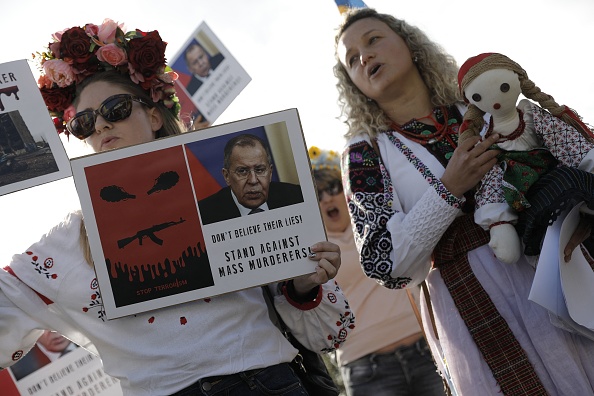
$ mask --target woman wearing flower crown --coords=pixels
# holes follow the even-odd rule
[[[399,19],[366,8],[347,15],[337,34],[335,75],[338,79],[339,98],[348,127],[348,144],[343,156],[346,194],[355,227],[354,232],[364,271],[386,287],[395,289],[410,288],[425,283],[431,304],[423,297],[424,329],[441,372],[449,370],[455,389],[462,395],[594,395],[594,341],[553,326],[546,310],[527,299],[535,272],[523,255],[514,266],[497,261],[488,245],[488,233],[473,222],[472,190],[496,161],[497,150],[488,150],[500,137],[496,134],[481,141],[479,137],[471,137],[458,145],[458,130],[465,108],[457,88],[457,63],[420,30]]]
[[[0,366],[5,367],[17,361],[33,346],[43,329],[52,329],[100,355],[106,372],[119,380],[125,395],[193,395],[200,394],[257,395],[307,395],[298,378],[287,363],[298,353],[270,320],[267,306],[260,287],[112,320],[105,321],[81,212],[71,214],[24,253],[14,256],[10,265],[0,272]],[[149,141],[167,135],[179,134],[182,130],[178,120],[179,108],[173,85],[176,75],[165,66],[165,45],[157,31],[145,33],[138,30],[124,33],[123,27],[107,19],[101,26],[89,24],[57,33],[47,52],[40,55],[44,72],[40,80],[41,91],[58,129],[85,140],[95,151],[104,151]],[[307,347],[318,352],[331,350],[342,343],[346,331],[340,323],[347,306],[341,291],[330,279],[334,277],[340,264],[340,254],[336,245],[321,241],[312,247],[313,259],[319,263],[316,272],[272,287],[276,308],[294,335]]]

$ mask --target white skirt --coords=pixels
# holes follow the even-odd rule
[[[469,252],[468,256],[473,272],[510,328],[527,355],[549,396],[594,396],[594,341],[573,334],[552,325],[548,311],[528,299],[529,293],[534,275],[534,270],[523,257],[517,264],[509,265],[496,260],[491,249],[486,245]],[[433,354],[438,365],[443,369],[440,358],[444,357],[458,396],[490,395],[501,396],[501,391],[457,310],[438,270],[432,270],[427,279],[439,340],[437,341],[431,328],[425,303],[421,303],[426,331]],[[439,352],[439,344],[443,352],[443,357]]]

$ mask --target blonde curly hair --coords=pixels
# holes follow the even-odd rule
[[[431,40],[420,29],[390,15],[379,13],[370,7],[351,11],[345,14],[345,19],[338,29],[335,39],[335,53],[336,63],[333,69],[338,81],[336,85],[339,94],[338,101],[341,111],[341,117],[345,117],[345,123],[349,128],[344,137],[348,138],[365,133],[372,137],[376,136],[379,131],[386,130],[391,123],[389,119],[374,101],[370,101],[353,83],[338,56],[337,49],[342,34],[355,22],[366,18],[374,18],[384,23],[403,39],[411,52],[416,59],[415,64],[430,92],[432,105],[437,106],[450,105],[461,100],[457,84],[457,75],[458,67],[454,58],[450,55],[439,45]]]

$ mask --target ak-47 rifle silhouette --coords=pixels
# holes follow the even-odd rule
[[[123,248],[138,238],[139,245],[142,245],[143,238],[147,237],[157,244],[162,246],[163,240],[159,238],[155,235],[155,232],[165,229],[174,225],[180,224],[186,221],[180,217],[180,220],[158,224],[148,228],[138,231],[134,236],[123,238],[116,243],[121,250]]]

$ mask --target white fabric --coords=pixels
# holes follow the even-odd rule
[[[512,140],[505,141],[497,144],[500,148],[509,151],[528,151],[534,149],[543,147],[543,143],[536,133],[534,127],[534,122],[532,114],[532,103],[526,99],[521,99],[516,107],[523,112],[523,119],[525,123],[524,132],[518,137]]]
[[[255,288],[108,321],[100,320],[100,298],[97,294],[94,271],[84,260],[78,243],[81,215],[74,212],[24,253],[14,256],[10,267],[19,279],[5,271],[0,271],[0,366],[5,367],[14,363],[15,352],[29,350],[40,333],[38,329],[51,329],[92,350],[96,346],[107,373],[119,379],[125,395],[168,395],[186,387],[203,377],[229,374],[291,361],[297,352],[271,322],[261,288]],[[337,323],[348,306],[338,286],[332,281],[323,285],[322,302],[304,311],[289,304],[283,295],[275,295],[275,305],[295,336],[311,348],[331,350],[339,336],[344,337],[347,332]],[[52,265],[43,269],[33,263],[43,263],[52,258]],[[32,289],[53,301],[47,306]]]
[[[436,244],[435,229],[441,235],[461,211],[452,207],[444,207],[435,191],[408,160],[382,133],[377,141],[380,151],[394,188],[392,206],[396,211],[387,225],[393,249],[390,255],[393,261],[392,277],[411,277],[410,285],[417,285],[427,278],[440,341],[430,336],[430,344],[436,360],[440,362],[439,343],[443,349],[448,367],[460,395],[500,395],[501,392],[464,324],[438,271],[431,269],[431,253]],[[594,373],[594,343],[558,329],[552,325],[545,310],[528,300],[527,295],[535,272],[523,257],[514,265],[506,265],[496,260],[488,246],[483,246],[469,253],[469,260],[474,272],[501,314],[508,322],[514,334],[528,355],[549,395],[593,395]],[[399,137],[422,163],[428,166],[438,179],[443,174],[444,168],[424,147],[403,137]],[[432,331],[426,309],[423,310],[426,333],[431,335]],[[349,146],[364,139],[359,137],[349,142]]]

